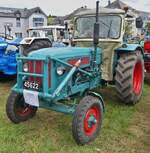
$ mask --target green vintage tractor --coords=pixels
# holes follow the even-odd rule
[[[139,99],[142,93],[143,81],[144,74],[143,73],[143,65],[142,50],[140,46],[124,45],[114,51],[111,49],[111,56],[112,64],[110,61],[110,57],[105,55],[105,54],[109,55],[110,51],[106,47],[118,46],[118,42],[121,42],[123,26],[122,19],[123,21],[123,11],[121,15],[110,13],[107,18],[101,15],[99,18],[99,1],[97,1],[97,6],[92,15],[86,17],[85,15],[77,18],[76,20],[76,24],[78,32],[78,39],[76,39],[77,45],[86,42],[92,45],[89,47],[81,47],[45,48],[30,52],[27,56],[23,55],[23,54],[17,57],[18,66],[17,81],[16,85],[12,89],[7,101],[6,110],[8,118],[14,123],[19,123],[27,120],[33,117],[36,113],[38,107],[73,115],[72,130],[73,137],[78,144],[86,144],[93,140],[98,136],[102,123],[104,108],[104,102],[100,94],[93,91],[93,89],[103,84],[103,82],[116,80],[116,86],[119,96],[127,103],[135,104]],[[91,21],[89,26],[92,33],[90,38],[83,36],[82,26],[87,26],[88,22],[82,24],[82,20]],[[106,37],[110,39],[110,43],[104,42],[105,48],[98,47],[99,41],[99,34],[107,30],[107,34],[103,37],[103,41]],[[111,73],[107,74],[107,67]],[[103,11],[100,7],[100,15]],[[111,19],[113,20],[111,22],[105,23]],[[113,30],[118,30],[118,32],[113,32]],[[109,67],[104,66],[105,63]],[[117,25],[114,28],[113,24]],[[94,37],[92,42],[92,36]],[[95,15],[95,10],[96,12],[96,18]]]

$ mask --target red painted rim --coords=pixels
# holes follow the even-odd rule
[[[95,106],[93,107],[92,107],[87,111],[84,121],[84,131],[87,136],[89,136],[93,134],[96,130],[98,126],[100,119],[100,111],[99,107]]]
[[[28,105],[29,106],[19,107],[17,109],[17,114],[20,116],[24,117],[29,115],[32,111],[32,107]]]
[[[142,67],[142,63],[141,62],[137,62],[134,69],[133,82],[133,92],[137,95],[139,95],[141,91],[142,87],[143,73]]]

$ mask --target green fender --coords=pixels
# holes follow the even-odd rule
[[[123,44],[119,49],[118,47],[115,51],[117,52],[117,54],[129,52],[135,52],[136,50],[140,50],[143,56],[144,56],[144,52],[142,46],[139,44],[125,44],[127,43]]]
[[[143,56],[144,59],[144,52],[142,46],[139,44],[130,44],[124,43],[122,46],[116,49],[115,50],[114,58],[113,63],[113,67],[114,77],[115,75],[115,69],[117,65],[117,62],[120,56],[120,54],[124,53],[135,52],[136,50],[140,50]]]
[[[103,112],[105,112],[105,105],[104,101],[102,97],[99,93],[92,91],[90,91],[86,94],[89,95],[96,97],[101,101],[103,108]]]

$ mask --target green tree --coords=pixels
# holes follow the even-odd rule
[[[50,15],[48,17],[48,25],[50,25],[54,24],[54,21],[55,17]]]
[[[149,21],[146,25],[147,32],[148,30],[150,33],[150,23]]]

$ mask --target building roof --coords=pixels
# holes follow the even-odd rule
[[[64,25],[64,21],[68,20],[72,20],[70,19],[74,18],[74,16],[80,12],[84,11],[89,10],[86,6],[82,7],[81,7],[75,10],[71,13],[65,16],[57,16],[54,20],[54,24],[57,24]]]
[[[128,5],[120,0],[116,0],[113,2],[111,4],[109,0],[109,4],[105,7],[108,8],[116,9],[114,8],[116,8],[124,10],[126,8],[128,8],[130,10],[129,15],[130,13],[132,17],[134,12],[135,13],[142,17],[143,18],[150,18],[150,12],[148,12],[137,10],[134,8]]]
[[[64,25],[64,21],[65,17],[61,16],[58,16],[54,18],[53,24],[55,25],[59,24],[57,25]]]
[[[29,9],[25,8],[24,9],[18,8],[14,8],[4,7],[0,7],[0,17],[17,17],[18,14],[20,16],[18,17],[27,18],[33,14],[34,13],[38,11],[43,14],[47,17],[47,16],[42,10],[40,7],[37,7]]]
[[[126,7],[130,8],[128,9],[133,9],[133,8],[129,6],[120,0],[117,0],[107,5],[106,8],[109,8],[116,9],[114,8],[123,9]]]
[[[71,13],[65,16],[64,19],[65,20],[71,20],[75,15],[76,17],[76,13],[77,14],[84,11],[91,10],[89,9],[85,6],[83,7],[81,7],[75,10]]]
[[[125,11],[124,11],[120,9],[112,9],[100,7],[99,9],[99,13],[102,14],[125,14]],[[79,12],[81,13],[76,14],[76,16],[85,15],[91,15],[96,14],[96,9],[90,9],[90,10]]]

